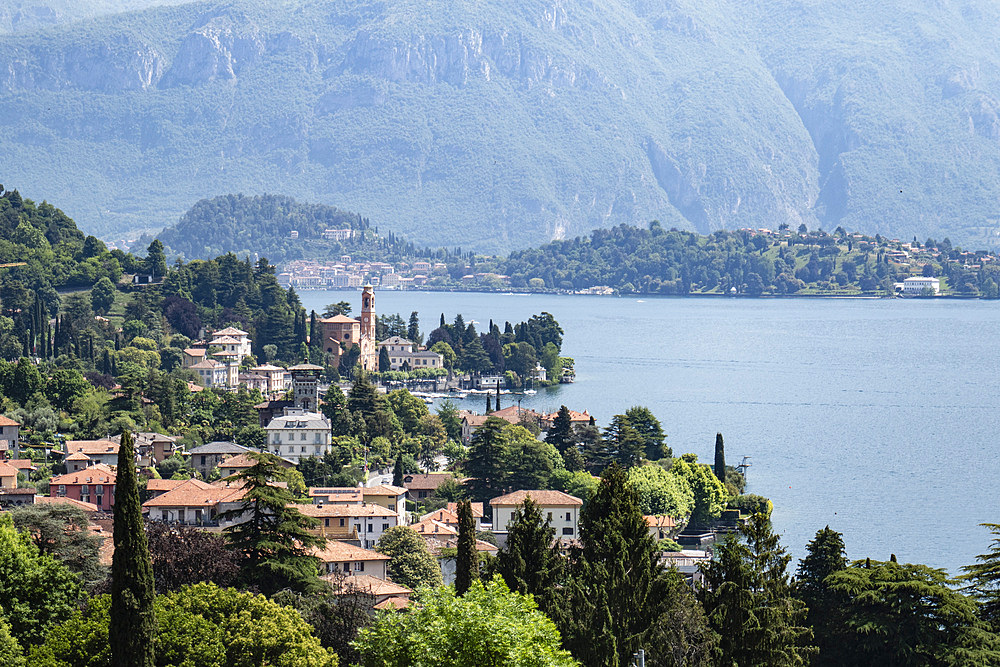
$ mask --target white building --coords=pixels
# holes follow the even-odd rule
[[[932,277],[911,277],[905,279],[902,284],[902,293],[905,295],[923,295],[925,289],[929,289],[935,295],[940,294],[940,279]]]
[[[221,348],[222,352],[235,357],[238,365],[246,357],[251,355],[251,342],[249,333],[232,327],[229,327],[215,332],[212,339],[209,343],[210,346]]]
[[[329,451],[331,446],[331,424],[321,413],[309,412],[300,408],[286,408],[283,415],[275,418],[266,426],[268,448],[270,452],[287,459],[297,464],[300,460],[311,456],[320,457]]]
[[[399,336],[393,336],[383,341],[378,344],[379,352],[383,349],[387,350],[390,361],[390,370],[397,371],[402,369],[413,370],[420,368],[443,368],[443,356],[435,352],[425,350],[421,351],[415,351],[417,346],[412,342]]]
[[[229,386],[229,364],[223,363],[213,359],[206,359],[189,367],[189,369],[197,373],[200,381],[203,386],[210,388],[225,388]]]
[[[556,539],[570,541],[578,538],[578,526],[579,514],[583,503],[581,499],[559,491],[549,490],[519,490],[491,500],[490,504],[493,509],[493,520],[494,532],[501,546],[505,543],[508,529],[514,514],[529,497],[540,508],[542,515],[550,526],[554,528]]]

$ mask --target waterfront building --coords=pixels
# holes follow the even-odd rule
[[[914,295],[918,296],[924,294],[924,290],[928,290],[935,295],[940,294],[940,279],[932,277],[911,277],[905,279],[902,284],[902,293],[905,295]]]

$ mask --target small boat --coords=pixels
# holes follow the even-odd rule
[[[537,394],[537,390],[532,389],[528,389],[523,392],[526,395],[533,395]]]

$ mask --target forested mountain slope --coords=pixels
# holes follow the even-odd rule
[[[15,174],[20,186],[58,201],[85,229],[106,235],[173,224],[196,200],[228,192],[275,192],[356,211],[416,242],[503,252],[620,223],[644,224],[650,220],[703,233],[720,228],[836,225],[891,236],[950,236],[956,244],[996,247],[1000,188],[1000,9],[988,0],[833,3],[814,0],[648,0],[418,1],[212,0],[87,19],[9,35],[0,44],[0,174]],[[119,0],[122,7],[151,4],[142,0]],[[32,6],[57,5],[60,0],[32,0]]]

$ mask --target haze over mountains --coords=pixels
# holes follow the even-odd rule
[[[797,226],[846,228],[907,238],[950,237],[954,243],[977,247],[1000,245],[1000,7],[988,0],[857,3],[810,0],[563,0],[440,0],[354,1],[12,0],[0,12],[0,183],[57,203],[86,230],[108,236],[171,225],[198,199],[233,192],[278,193],[354,211],[418,243],[500,251],[587,233],[591,228],[650,221],[705,232],[719,228]]]

